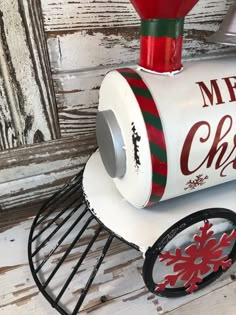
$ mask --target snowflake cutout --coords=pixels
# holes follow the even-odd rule
[[[192,180],[189,180],[186,184],[187,188],[186,186],[185,190],[193,190],[198,187],[203,185],[207,182],[204,181],[206,180],[210,177],[207,176],[203,177],[205,175],[201,174],[196,176],[196,179]]]
[[[224,270],[228,268],[232,265],[232,261],[227,255],[223,256],[223,248],[230,246],[232,240],[236,239],[236,230],[233,230],[231,234],[224,233],[219,241],[215,238],[211,238],[215,231],[210,230],[213,225],[206,220],[203,226],[199,228],[200,234],[196,234],[193,238],[196,243],[191,244],[185,249],[185,253],[182,253],[180,248],[175,249],[175,254],[172,254],[168,251],[159,255],[160,262],[167,261],[166,266],[173,265],[173,270],[176,274],[169,275],[165,276],[163,281],[157,285],[155,291],[157,292],[165,290],[168,285],[174,287],[178,279],[179,280],[186,281],[184,285],[188,293],[192,293],[199,288],[197,284],[203,281],[202,277],[212,270],[216,273],[220,267]]]

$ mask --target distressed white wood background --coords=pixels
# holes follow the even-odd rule
[[[50,88],[50,81],[48,77],[48,63],[45,43],[40,32],[42,27],[40,23],[39,15],[41,11],[37,6],[35,1],[27,0],[19,0],[15,1],[5,0],[0,2],[0,106],[0,151],[24,145],[50,140],[59,137],[59,132],[54,97],[51,93]]]

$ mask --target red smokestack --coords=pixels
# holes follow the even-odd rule
[[[148,70],[161,73],[168,72],[173,72],[181,70],[182,66],[181,62],[182,52],[184,18],[193,7],[199,0],[130,0],[136,10],[142,19],[141,24],[140,62],[140,66]]]

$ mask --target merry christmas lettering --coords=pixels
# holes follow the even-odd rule
[[[197,172],[204,164],[206,168],[214,167],[217,171],[219,168],[221,177],[226,177],[225,171],[230,167],[234,170],[236,170],[236,136],[233,118],[229,115],[225,115],[220,119],[215,131],[212,127],[209,122],[203,120],[194,124],[187,135],[181,152],[180,163],[182,173],[187,176]],[[219,87],[217,80],[211,80],[211,87],[209,90],[204,82],[197,82],[201,91],[203,99],[203,107],[208,107],[208,106],[224,104],[225,102]],[[202,146],[199,144],[207,144],[208,151],[206,153],[204,158],[196,163],[197,165],[191,168],[190,163],[193,157],[193,143],[198,145],[198,150],[202,150]],[[226,102],[236,102],[236,96],[235,92],[236,86],[236,77],[222,78],[226,85],[229,93],[229,100]],[[199,132],[203,136],[199,137]]]
[[[199,85],[202,95],[203,99],[203,107],[207,107],[210,105],[220,105],[226,103],[224,102],[222,94],[220,90],[219,84],[217,79],[215,79],[210,81],[210,90],[204,82],[197,82],[195,83]],[[229,93],[229,97],[228,102],[235,102],[236,100],[236,96],[235,92],[236,86],[236,76],[232,76],[234,77],[230,77],[222,78],[222,80],[226,85]]]
[[[212,129],[210,125],[207,121],[201,121],[196,123],[190,130],[187,136],[183,146],[180,162],[181,166],[181,170],[184,175],[190,175],[196,172],[205,164],[207,169],[213,166],[216,170],[221,169],[220,176],[222,177],[226,176],[224,172],[230,165],[235,171],[236,167],[236,134],[233,134],[232,133],[233,119],[230,115],[225,115],[219,122],[217,128],[215,132],[214,139],[212,143],[209,140],[212,134]],[[206,154],[205,158],[194,168],[190,170],[189,162],[192,157],[192,145],[194,140],[196,144],[196,134],[200,131],[205,131],[205,136],[198,138],[199,144],[204,143],[209,143],[210,150]],[[230,145],[228,141],[224,141],[228,138],[228,134],[232,134],[232,139],[233,145]],[[199,150],[201,150],[201,146],[199,146]]]

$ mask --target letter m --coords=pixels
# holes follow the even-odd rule
[[[208,107],[210,103],[210,105],[217,105],[225,103],[222,98],[221,94],[220,89],[217,83],[217,79],[215,79],[210,81],[210,89],[208,88],[204,82],[197,82],[195,83],[199,85],[202,95],[203,99],[203,107]]]

